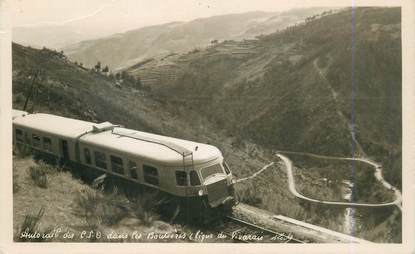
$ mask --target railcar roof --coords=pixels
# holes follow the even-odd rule
[[[92,129],[94,123],[75,119],[67,118],[49,114],[38,113],[34,114],[30,114],[20,117],[14,118],[13,123],[26,127],[38,130],[45,132],[62,136],[70,138],[76,138],[81,134],[86,132]]]
[[[21,116],[27,115],[28,113],[24,111],[18,110],[14,110],[13,108],[12,115],[12,119],[14,119]]]
[[[119,127],[115,127],[113,132],[109,131],[98,133],[92,133],[84,136],[80,139],[85,143],[91,144],[118,150],[122,153],[127,153],[131,155],[135,155],[147,160],[162,164],[168,166],[182,166],[183,158],[180,154],[180,151],[187,151],[193,152],[193,156],[194,164],[199,164],[216,159],[222,156],[221,152],[214,146],[190,141],[169,137],[133,130]],[[116,134],[119,133],[128,133],[139,136],[141,138],[137,139],[128,136]],[[187,167],[189,164],[190,156],[185,157]],[[177,152],[177,147],[181,147],[181,150]],[[152,141],[155,140],[160,141],[156,143]]]
[[[183,162],[182,152],[186,153],[191,152],[193,153],[194,164],[198,164],[213,160],[222,156],[221,152],[215,146],[175,138],[154,134],[129,129],[118,127],[114,127],[113,131],[109,130],[101,132],[91,132],[79,138],[82,143],[94,146],[94,145],[120,151],[120,154],[126,153],[132,156],[137,156],[154,163],[169,166],[181,166]],[[19,125],[49,133],[75,139],[80,135],[93,130],[93,127],[99,125],[95,123],[79,120],[48,114],[37,113],[15,118],[13,122]],[[189,155],[186,159],[188,165],[190,157]]]

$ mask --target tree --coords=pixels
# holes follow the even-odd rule
[[[103,70],[101,71],[105,73],[109,72],[109,70],[108,66],[105,66]]]
[[[142,89],[143,88],[141,80],[139,77],[137,77],[135,83],[135,87],[138,89]]]
[[[101,70],[101,64],[99,60],[95,66],[95,68],[96,72],[100,72]]]
[[[127,80],[128,78],[128,73],[126,71],[122,71],[121,76],[121,77],[123,80]]]

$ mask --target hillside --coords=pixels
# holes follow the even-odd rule
[[[145,207],[145,202],[151,202],[143,198],[132,201],[128,200],[124,194],[115,191],[105,192],[95,189],[72,176],[69,172],[35,161],[31,158],[16,156],[14,160],[13,184],[14,200],[13,205],[14,217],[14,240],[20,242],[30,241],[39,242],[55,241],[62,242],[173,242],[185,242],[189,240],[156,240],[146,237],[153,232],[159,234],[179,232],[189,230],[178,225],[170,225],[158,219],[157,215],[150,211],[140,210],[135,202],[140,202]],[[38,175],[32,173],[36,171],[43,172],[47,180],[41,185]],[[142,234],[141,238],[134,238],[134,232]]]
[[[227,41],[185,54],[155,59],[129,68],[127,72],[140,78],[145,86],[152,87],[153,92],[173,107],[185,107],[209,118],[215,125],[244,140],[251,140],[270,149],[300,151],[343,156],[365,155],[383,163],[387,180],[398,186],[401,185],[401,67],[400,9],[396,8],[358,8],[355,12],[355,39],[352,43],[352,14],[350,10],[327,15],[261,38],[257,40]]]
[[[28,92],[31,86],[34,70],[42,70],[40,77],[37,81],[33,99],[29,102],[27,110],[39,112],[51,113],[68,117],[98,122],[109,121],[113,123],[121,124],[129,128],[206,143],[212,144],[220,148],[233,171],[237,176],[242,178],[250,175],[260,169],[272,159],[268,151],[248,141],[242,141],[226,134],[212,125],[208,119],[183,107],[172,108],[151,91],[125,86],[118,87],[114,80],[102,74],[75,64],[59,53],[45,49],[41,50],[24,47],[13,43],[13,108],[22,109]],[[278,166],[271,171],[266,179],[262,178],[256,181],[267,183],[271,182],[276,192],[269,193],[269,188],[265,186],[259,190],[251,181],[237,186],[237,194],[242,201],[264,207],[265,203],[259,197],[263,194],[268,196],[267,200],[283,200],[284,204],[276,206],[276,202],[269,202],[265,207],[271,207],[278,214],[290,215],[294,213],[300,215],[308,212],[292,197],[287,189],[280,187],[285,186],[286,179],[277,173],[281,170]],[[186,114],[194,120],[190,122],[180,116]]]
[[[256,35],[273,33],[277,30],[300,21],[306,17],[320,12],[325,8],[310,8],[308,9],[299,9],[281,13],[265,12],[253,12],[238,14],[232,14],[202,18],[187,22],[174,22],[161,25],[146,27],[107,37],[94,40],[83,41],[79,43],[65,47],[64,50],[70,58],[75,61],[82,62],[87,66],[94,66],[98,60],[107,65],[112,69],[119,69],[136,63],[148,58],[161,55],[166,55],[174,53],[182,53],[198,47],[203,47],[208,45],[215,40],[222,41],[228,39],[254,38]]]
[[[150,91],[126,86],[117,87],[115,81],[102,74],[79,66],[67,60],[66,57],[49,50],[40,50],[24,47],[13,43],[13,107],[22,110],[27,93],[30,89],[34,70],[38,69],[42,70],[41,78],[37,82],[34,99],[29,102],[27,110],[31,110],[98,122],[107,121],[124,125],[126,127],[205,143],[209,143],[219,147],[235,173],[240,177],[248,176],[269,162],[269,152],[254,144],[247,141],[243,142],[227,135],[218,129],[214,130],[214,126],[205,118],[182,107],[171,108]],[[279,199],[284,197],[286,205],[277,207],[280,214],[289,214],[292,208],[302,209],[290,195],[288,190],[282,189],[277,193]],[[240,195],[255,200],[260,193],[254,192],[249,185],[240,185]],[[284,180],[274,173],[271,178],[280,183],[276,186],[284,186]],[[179,116],[186,112],[193,120],[189,122]]]
[[[167,57],[158,57],[135,65],[126,71],[142,80],[143,86],[136,86],[125,78],[122,82],[104,74],[78,65],[67,59],[65,55],[45,49],[39,50],[13,44],[13,107],[21,110],[27,92],[30,88],[34,70],[42,69],[36,95],[29,105],[30,110],[34,104],[34,110],[93,121],[110,121],[131,128],[212,144],[220,148],[234,173],[240,178],[249,176],[271,161],[275,161],[272,150],[292,150],[344,156],[352,154],[355,149],[363,152],[384,164],[387,180],[400,187],[400,127],[401,122],[400,107],[400,13],[398,9],[360,8],[356,10],[356,40],[355,78],[359,93],[357,93],[353,128],[359,130],[354,141],[350,129],[351,107],[350,103],[351,47],[351,11],[328,14],[256,40],[228,41],[183,54],[173,54]],[[327,227],[339,231],[343,230],[344,210],[300,202],[291,195],[287,188],[287,178],[283,167],[278,163],[253,180],[237,184],[237,195],[241,201],[270,211]],[[400,216],[391,215],[391,209],[380,210],[361,210],[363,218],[373,217],[368,224],[362,219],[362,226],[354,234],[370,240],[384,242],[400,242]],[[318,190],[325,191],[320,195],[335,196],[332,189],[319,186]],[[394,234],[388,234],[384,226],[385,221],[393,226]],[[365,61],[370,61],[381,64],[367,66]],[[397,68],[386,68],[393,65]]]

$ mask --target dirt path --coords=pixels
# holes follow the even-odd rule
[[[263,167],[255,173],[248,177],[246,177],[239,179],[236,180],[236,183],[238,183],[251,179],[255,178],[255,177],[261,173],[274,164],[274,162],[272,162],[268,164]]]
[[[323,70],[318,66],[317,61],[318,57],[313,61],[313,65],[323,82],[327,87],[330,91],[335,104],[335,108],[338,115],[347,127],[349,131],[353,141],[356,146],[357,150],[363,157],[367,157],[362,147],[356,138],[355,133],[355,125],[354,123],[350,123],[346,116],[342,113],[338,105],[338,94],[331,85],[329,81],[327,79],[325,74]]]

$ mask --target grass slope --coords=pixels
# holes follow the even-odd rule
[[[107,242],[153,242],[145,237],[141,239],[132,239],[131,236],[135,230],[145,236],[151,232],[164,233],[175,233],[173,226],[155,219],[150,220],[135,216],[134,205],[119,194],[105,194],[83,183],[78,179],[73,178],[69,172],[65,172],[40,162],[36,162],[29,158],[14,157],[14,177],[13,181],[14,187],[13,203],[14,217],[14,241],[47,241],[80,242],[98,241]],[[44,209],[43,215],[32,230],[28,231],[33,234],[37,232],[41,234],[32,238],[22,233],[30,223],[24,223],[30,217],[36,217],[40,209]],[[47,184],[39,186],[31,175],[32,168],[46,172]],[[89,192],[94,198],[88,200],[88,204],[78,201]],[[84,211],[90,211],[89,206],[97,206],[93,214],[84,215]],[[95,213],[100,215],[100,220],[91,225],[91,221]],[[91,229],[95,234],[101,234],[99,238],[89,237]],[[130,237],[125,239],[117,237],[122,234],[126,234]],[[126,210],[119,210],[121,206]],[[68,236],[73,234],[73,238]],[[64,236],[66,232],[68,237]]]

